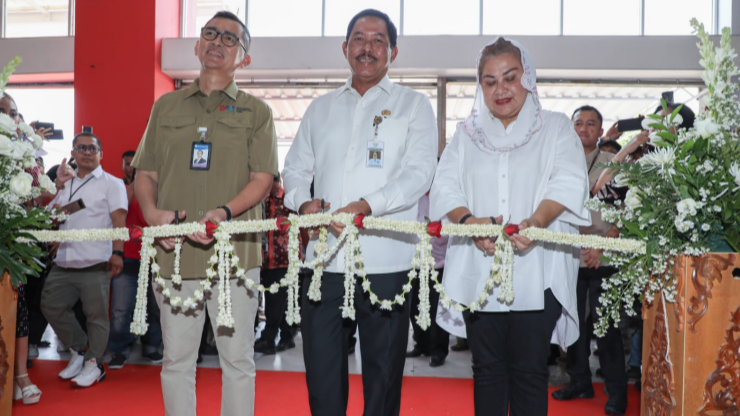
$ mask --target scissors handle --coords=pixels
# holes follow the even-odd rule
[[[175,225],[179,225],[179,212],[180,211],[176,210],[174,212],[175,215],[174,222]]]
[[[325,202],[323,198],[322,198],[320,202],[320,204],[321,212],[324,213],[325,211]]]

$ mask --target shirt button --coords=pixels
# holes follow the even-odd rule
[[[506,175],[504,174],[502,174],[502,178],[506,178]],[[201,186],[202,186],[202,185],[201,184]]]
[[[199,215],[202,216],[204,215],[203,211],[199,211]]]
[[[205,111],[209,114],[212,112],[210,111],[212,110],[208,109]]]
[[[344,197],[343,200],[346,201],[347,201],[347,197]]]
[[[505,203],[506,201],[506,199],[502,199],[502,203]]]
[[[202,182],[200,185],[199,183],[199,187],[202,187],[200,188],[204,187],[204,185]]]

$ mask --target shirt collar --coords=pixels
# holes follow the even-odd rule
[[[103,167],[99,165],[96,169],[94,169],[91,173],[95,178],[99,178],[104,172],[102,168]],[[79,178],[77,174],[78,173],[78,169],[75,169],[75,178]]]
[[[393,83],[386,74],[376,85],[384,91],[390,96],[392,92]],[[350,76],[344,85],[338,89],[337,93],[335,98],[340,96],[343,93],[348,90],[353,90],[352,85],[352,76]],[[374,85],[371,89],[376,87]]]
[[[224,89],[221,91],[228,96],[233,100],[236,100],[237,95],[239,91],[239,89],[235,81],[231,80],[233,81]],[[187,98],[201,91],[199,87],[199,79],[196,79],[187,90],[186,97]]]

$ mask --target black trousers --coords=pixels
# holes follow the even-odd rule
[[[415,279],[412,283],[411,316],[411,324],[413,328],[413,338],[418,348],[423,352],[433,357],[445,359],[449,352],[449,334],[437,324],[435,319],[437,312],[439,297],[439,293],[431,287],[429,295],[430,309],[430,315],[432,322],[430,327],[424,330],[417,324],[415,318],[418,313],[418,307],[420,303],[420,283],[419,279]],[[439,283],[443,281],[444,268],[437,269]]]
[[[577,290],[577,301],[580,335],[575,344],[569,347],[567,352],[568,366],[568,372],[572,381],[581,384],[591,384],[592,376],[589,363],[590,349],[590,338],[585,318],[586,312],[586,300],[588,299],[590,307],[590,313],[595,324],[598,319],[597,308],[601,306],[599,298],[603,292],[602,281],[617,271],[611,267],[601,267],[597,269],[580,268],[578,277]],[[622,338],[620,330],[610,325],[604,337],[596,338],[599,354],[599,361],[607,389],[610,395],[626,396],[628,380],[625,368],[625,357]]]
[[[548,376],[547,360],[550,352],[550,342],[557,320],[561,314],[563,308],[549,289],[545,293],[545,309],[538,311],[516,311],[500,313],[477,312],[472,314],[468,311],[464,312],[468,342],[473,358],[474,398],[475,416],[499,415],[504,416],[546,416],[548,407]]]
[[[378,305],[372,306],[366,293],[362,291],[360,281],[356,281],[354,297],[357,322],[342,318],[340,308],[343,304],[344,288],[344,274],[324,272],[321,285],[322,299],[318,302],[310,301],[307,296],[311,275],[307,275],[303,283],[302,300],[302,323],[303,349],[310,408],[312,416],[346,416],[349,386],[348,367],[348,351],[349,333],[356,324],[359,328],[364,400],[363,416],[398,416],[400,411],[401,390],[406,348],[408,340],[409,316],[408,295],[404,305],[396,305],[392,311],[381,310]],[[408,282],[407,272],[366,275],[372,285],[373,292],[381,299],[392,299],[402,291],[402,286]]]
[[[277,293],[265,292],[265,310],[266,324],[260,339],[266,339],[274,342],[278,334],[279,329],[281,340],[289,340],[293,338],[291,330],[285,319],[288,299],[287,288],[281,287]],[[266,287],[279,282],[287,274],[287,268],[279,268],[275,269],[261,269],[260,274],[261,283]]]

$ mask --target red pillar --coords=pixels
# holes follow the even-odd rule
[[[162,38],[180,36],[180,0],[75,0],[75,55],[74,60],[75,82],[75,133],[81,131],[82,124],[92,126],[96,135],[102,139],[104,157],[101,163],[106,172],[122,177],[121,156],[124,151],[136,149],[145,129],[152,105],[159,96],[174,89],[174,81],[161,70],[161,52]]]

